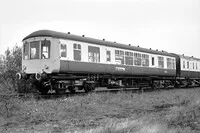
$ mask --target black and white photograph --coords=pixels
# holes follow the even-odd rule
[[[0,0],[0,132],[3,133],[200,133],[200,0]]]

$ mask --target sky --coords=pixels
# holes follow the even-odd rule
[[[98,39],[104,39],[110,41],[137,46],[167,51],[173,53],[182,54],[195,57],[200,58],[200,0],[0,0],[0,54],[3,54],[5,50],[9,47],[11,48],[16,45],[22,45],[22,39],[33,31],[44,29],[53,30],[67,33],[68,32],[77,35],[83,35]]]

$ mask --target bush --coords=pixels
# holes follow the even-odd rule
[[[17,72],[21,72],[21,68],[22,56],[21,47],[17,46],[14,46],[12,50],[9,49],[9,48],[5,51],[5,55],[3,57],[0,62],[1,63],[0,66],[1,66],[0,71],[1,69],[0,78],[1,78],[0,81],[2,84],[2,81],[5,86],[5,81],[8,86],[5,88],[3,89],[12,89],[12,91],[17,91],[17,82],[15,77]]]

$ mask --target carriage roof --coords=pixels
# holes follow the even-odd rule
[[[25,37],[22,41],[26,40],[27,39],[35,37],[39,37],[43,36],[46,37],[59,38],[73,40],[77,41],[90,43],[95,44],[111,47],[120,48],[124,49],[137,51],[142,52],[155,54],[169,56],[175,57],[175,55],[170,53],[168,53],[165,51],[160,51],[148,49],[135,46],[127,45],[119,43],[113,42],[102,40],[91,38],[83,36],[74,35],[69,33],[65,33],[59,32],[48,30],[38,30],[40,31],[36,31]]]

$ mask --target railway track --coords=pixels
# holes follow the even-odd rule
[[[40,99],[40,98],[44,99],[59,98],[64,97],[81,96],[87,95],[93,93],[115,93],[122,92],[129,93],[127,92],[134,93],[139,93],[137,94],[148,92],[163,91],[175,89],[177,90],[180,89],[194,89],[199,88],[200,90],[200,87],[198,86],[191,86],[187,87],[174,88],[160,89],[150,89],[146,88],[141,90],[142,89],[136,88],[125,88],[111,89],[107,89],[104,87],[99,87],[96,89],[88,93],[85,93],[82,89],[81,91],[77,91],[74,93],[73,94],[68,91],[64,92],[66,93],[61,94],[57,94],[54,92],[49,93],[45,95],[42,95],[38,94],[37,93],[36,98]],[[29,98],[30,96],[27,94],[20,94],[19,97],[25,97]]]

